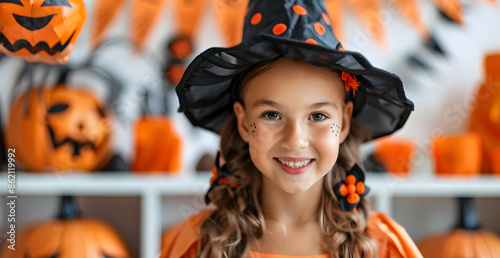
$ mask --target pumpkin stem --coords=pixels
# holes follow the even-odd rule
[[[478,215],[475,209],[473,199],[468,197],[466,198],[461,197],[463,198],[457,198],[459,203],[459,213],[460,211],[459,217],[460,215],[459,220],[457,225],[456,228],[459,228],[467,230],[476,230],[480,228]]]
[[[61,204],[60,213],[58,217],[56,218],[61,219],[69,219],[74,218],[79,216],[79,212],[78,207],[77,207],[73,196],[63,196],[61,200]]]

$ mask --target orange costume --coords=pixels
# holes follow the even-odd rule
[[[390,258],[403,257],[407,258],[422,257],[418,249],[403,227],[398,224],[386,215],[381,213],[372,213],[365,231],[367,235],[378,243],[379,254],[379,258]],[[199,233],[200,227],[205,220],[213,211],[204,211],[192,216],[182,223],[170,229],[163,239],[163,249],[160,258],[187,258],[196,257],[198,249]],[[307,257],[320,258],[326,258],[331,257],[328,255],[304,256],[295,256],[271,254],[264,254],[255,252],[251,252],[249,257],[256,258],[303,258]]]

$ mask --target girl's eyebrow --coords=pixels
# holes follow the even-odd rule
[[[281,107],[281,105],[273,101],[265,99],[259,99],[254,103],[253,107],[261,106],[263,105],[267,105],[272,107],[277,108]],[[316,109],[320,108],[324,106],[331,106],[336,109],[338,109],[337,105],[333,102],[325,101],[327,102],[321,102],[312,104],[311,107],[312,109]]]
[[[253,107],[261,106],[262,105],[266,105],[271,106],[276,108],[281,107],[281,105],[273,101],[265,99],[261,99],[257,100],[254,104]]]
[[[324,102],[316,103],[311,105],[311,108],[315,109],[320,108],[324,106],[332,106],[333,108],[338,109],[337,105],[333,102],[330,102],[326,101],[328,102]]]

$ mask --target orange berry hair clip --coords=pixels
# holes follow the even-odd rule
[[[355,210],[361,199],[369,193],[370,188],[364,185],[365,176],[364,172],[356,163],[348,172],[345,180],[341,181],[334,186],[334,192],[338,199],[340,208],[344,211],[351,211]]]
[[[226,176],[231,174],[227,167],[227,164],[224,164],[221,168],[220,163],[220,152],[218,152],[215,161],[215,166],[212,170],[212,176],[210,180],[211,185],[205,196],[205,203],[208,205],[211,201],[209,194],[216,186],[222,185],[226,185],[232,188],[239,188],[240,186],[232,183],[228,180]]]

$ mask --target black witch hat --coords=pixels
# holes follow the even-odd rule
[[[414,107],[413,103],[406,98],[402,82],[398,76],[372,66],[364,56],[357,52],[345,51],[334,35],[331,26],[331,21],[325,9],[324,1],[294,0],[251,0],[245,20],[242,43],[231,48],[210,48],[195,58],[185,72],[176,90],[180,103],[179,111],[184,112],[193,125],[202,127],[217,133],[232,111],[234,102],[238,100],[238,92],[242,79],[250,68],[257,63],[271,60],[283,56],[302,60],[316,66],[327,67],[354,75],[360,85],[355,95],[349,96],[354,103],[353,117],[363,123],[371,132],[372,140],[392,133],[404,125]]]

